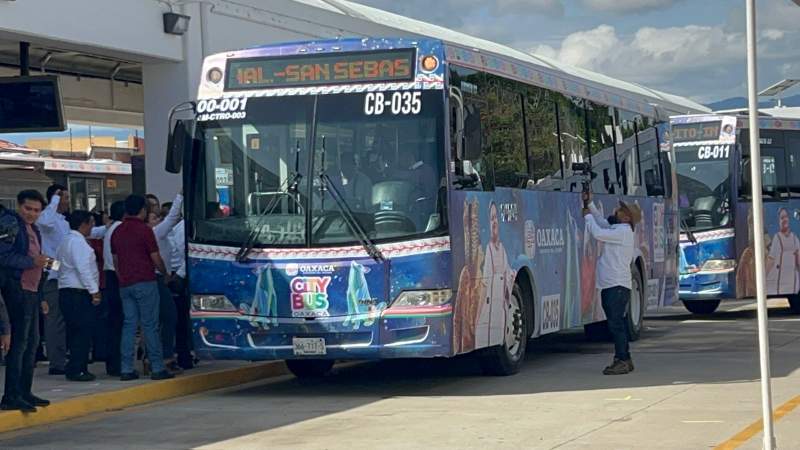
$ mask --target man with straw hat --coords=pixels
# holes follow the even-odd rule
[[[602,305],[615,346],[614,362],[603,370],[604,375],[617,375],[626,374],[634,370],[629,350],[629,333],[626,315],[630,299],[632,278],[631,265],[633,261],[635,236],[634,228],[641,220],[641,211],[638,205],[621,201],[611,217],[604,219],[592,202],[590,192],[583,192],[584,207],[583,212],[587,231],[597,240],[604,243],[604,248],[597,264],[596,287],[601,290]]]

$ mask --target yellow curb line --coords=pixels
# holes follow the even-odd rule
[[[763,420],[759,420],[754,422],[728,440],[718,445],[714,450],[733,450],[739,447],[763,431]],[[795,397],[778,407],[773,413],[773,418],[776,422],[782,418],[800,405],[800,395]]]
[[[40,407],[36,413],[24,414],[18,411],[8,411],[0,413],[0,433],[72,419],[96,413],[110,411],[197,393],[256,381],[260,379],[279,376],[289,373],[282,361],[273,361],[239,368],[219,370],[207,373],[177,377],[173,379],[146,383],[122,389],[81,396],[54,403],[46,407]]]

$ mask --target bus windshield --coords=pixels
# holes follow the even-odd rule
[[[446,228],[444,210],[443,91],[414,91],[249,98],[244,113],[231,120],[201,121],[198,131],[203,148],[195,191],[194,239],[199,242],[239,245],[255,236],[255,246],[321,246],[359,243],[360,236],[347,216],[355,219],[371,241],[383,241],[438,234]]]
[[[729,159],[731,155],[733,145],[690,145],[676,147],[680,218],[682,228],[688,231],[701,231],[732,225],[732,220],[730,209],[730,183],[731,179]]]

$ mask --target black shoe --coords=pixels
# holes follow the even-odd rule
[[[630,367],[628,362],[616,359],[615,359],[612,365],[605,368],[603,372],[604,375],[618,375],[627,374],[632,371],[632,364]]]
[[[66,373],[64,369],[55,368],[51,368],[48,370],[48,374],[51,375],[65,375]]]
[[[166,370],[163,370],[159,372],[154,372],[150,375],[151,380],[162,380],[171,379],[175,377],[175,375],[171,373]]]
[[[23,397],[23,400],[37,407],[45,407],[50,405],[51,403],[49,400],[38,397],[32,394],[31,395]]]
[[[35,406],[21,399],[10,401],[5,401],[0,404],[0,410],[18,410],[24,413],[32,413],[37,411]]]
[[[66,379],[71,381],[82,382],[88,382],[93,381],[97,378],[94,375],[88,372],[83,372],[78,374],[72,375],[66,375]]]
[[[120,376],[120,380],[123,381],[130,381],[139,379],[139,374],[135,371],[128,373],[122,373]]]

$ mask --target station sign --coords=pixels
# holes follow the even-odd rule
[[[273,56],[233,59],[227,61],[225,91],[271,88],[382,82],[404,82],[414,80],[416,49],[407,49],[310,55]]]

